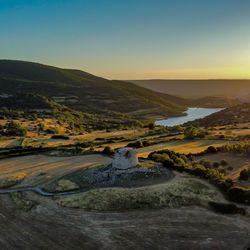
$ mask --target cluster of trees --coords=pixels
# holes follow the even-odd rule
[[[250,204],[250,189],[237,187],[234,187],[231,179],[226,178],[225,174],[217,168],[213,168],[210,163],[204,162],[199,162],[191,160],[186,156],[169,150],[163,150],[161,151],[152,152],[148,157],[151,161],[152,160],[163,163],[165,167],[181,171],[184,171],[197,176],[207,179],[211,182],[219,187],[227,196],[230,200],[248,204]],[[223,160],[219,164],[226,166],[227,162]]]
[[[146,140],[136,140],[138,141],[128,143],[127,146],[128,147],[137,148],[141,148],[156,144],[154,141]]]
[[[0,127],[0,134],[3,136],[25,136],[27,132],[26,128],[25,128],[18,123],[13,121],[9,121],[11,122],[8,122],[3,126]]]
[[[184,138],[187,139],[203,138],[207,135],[206,131],[202,130],[202,129],[191,126],[186,128],[185,127],[184,134]]]

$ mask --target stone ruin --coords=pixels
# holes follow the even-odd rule
[[[86,170],[86,174],[82,177],[84,181],[88,183],[92,186],[98,187],[127,185],[129,186],[132,182],[136,182],[136,180],[146,180],[146,179],[160,176],[166,172],[166,168],[160,168],[158,164],[151,168],[144,168],[141,164],[141,167],[139,163],[136,150],[132,148],[126,147],[127,148],[122,148],[117,151],[114,156],[111,164],[107,166],[100,168],[91,168]]]
[[[122,148],[117,151],[114,156],[112,163],[112,167],[113,169],[122,170],[126,170],[137,166],[139,163],[136,150],[132,148],[128,148]]]

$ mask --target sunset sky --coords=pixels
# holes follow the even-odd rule
[[[0,0],[0,59],[17,59],[38,62],[68,68],[77,68],[101,76],[113,79],[191,78],[250,78],[250,0],[67,0]]]

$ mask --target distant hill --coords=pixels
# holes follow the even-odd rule
[[[167,95],[160,95],[156,92],[139,86],[135,84],[122,81],[114,81],[95,76],[79,70],[65,69],[30,62],[7,60],[0,60],[0,95],[18,93],[30,93],[45,96],[57,102],[76,110],[87,112],[93,112],[101,114],[111,111],[124,113],[141,118],[144,118],[157,115],[169,116],[181,114],[185,109],[185,105],[179,103],[179,98]]]
[[[161,80],[155,79],[157,80],[130,80],[128,81],[134,83],[139,86],[147,88],[155,91],[183,97],[188,98],[196,98],[211,97],[209,96],[216,97],[221,97],[238,98],[244,101],[248,100],[250,96],[250,80],[212,80],[214,79],[208,80]]]

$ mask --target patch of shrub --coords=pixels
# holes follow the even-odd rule
[[[143,146],[143,145],[142,141],[136,141],[134,142],[129,143],[128,142],[127,147],[138,148],[142,148]]]
[[[213,167],[215,168],[217,168],[221,165],[217,162],[213,162]]]
[[[22,127],[19,123],[12,121],[8,122],[4,127],[4,129],[3,134],[7,136],[24,136],[28,133],[27,132],[26,128]]]
[[[49,128],[44,131],[48,134],[57,134],[59,132],[57,128]]]
[[[204,152],[205,153],[209,153],[207,154],[211,153],[215,153],[219,150],[217,148],[213,146],[209,146]]]
[[[56,139],[69,140],[70,139],[69,136],[65,135],[53,135],[52,134],[51,139]]]
[[[222,161],[221,159],[220,165],[223,166],[227,166],[228,164],[228,163],[224,158]]]
[[[243,208],[231,203],[223,203],[213,202],[211,201],[207,204],[209,204],[210,208],[214,211],[218,213],[227,214],[240,214],[244,215],[246,214],[246,210]]]
[[[114,150],[109,146],[107,146],[103,149],[102,153],[105,155],[106,155],[110,156],[114,154]]]
[[[244,180],[245,181],[249,179],[250,175],[250,171],[247,169],[243,169],[240,173],[239,180]]]
[[[249,188],[237,187],[233,187],[229,189],[227,193],[228,198],[233,201],[236,202],[248,204],[250,204],[250,190]]]

